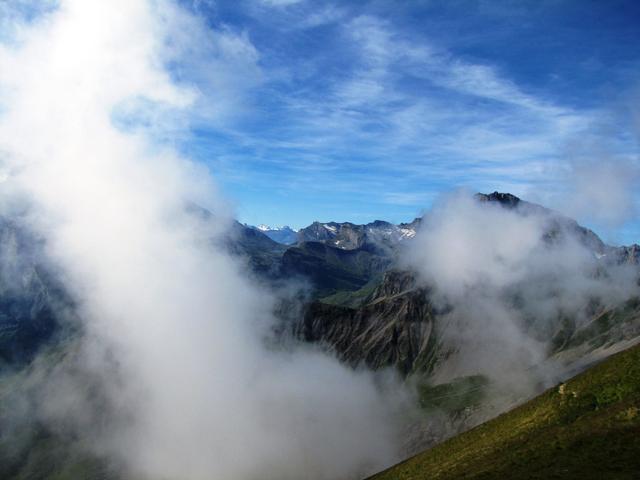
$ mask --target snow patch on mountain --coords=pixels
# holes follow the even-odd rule
[[[261,224],[257,226],[249,226],[249,227],[259,231],[268,237],[272,240],[282,244],[289,245],[293,244],[297,242],[297,234],[298,230],[285,225],[286,226],[272,227],[265,224]]]
[[[293,228],[286,225],[273,227],[265,224],[261,224],[256,227],[252,227],[263,232],[276,231],[292,231],[296,233],[298,232],[298,229]]]
[[[406,239],[415,237],[417,231],[413,228],[400,228],[399,230],[401,235],[401,239]]]

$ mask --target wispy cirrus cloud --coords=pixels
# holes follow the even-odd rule
[[[287,211],[272,222],[300,225],[320,216],[333,216],[324,206],[327,198],[354,205],[360,216],[390,214],[392,219],[405,219],[429,204],[433,193],[459,186],[477,189],[508,188],[521,195],[556,189],[566,167],[566,146],[592,131],[608,106],[576,91],[570,99],[554,86],[567,84],[562,71],[549,71],[549,81],[529,81],[520,70],[541,68],[527,58],[512,59],[508,43],[488,52],[474,47],[494,40],[497,33],[478,30],[478,19],[465,17],[456,5],[443,8],[442,15],[411,20],[423,8],[417,5],[388,8],[379,3],[286,2],[220,2],[199,29],[206,56],[213,58],[209,71],[190,71],[188,65],[174,69],[188,83],[207,90],[201,120],[183,148],[195,150],[221,175],[226,189],[250,210],[260,210],[268,203],[273,210],[295,198],[313,205],[314,216],[287,217]],[[505,21],[514,16],[522,18],[522,9],[509,13],[509,6],[473,10],[475,16],[493,21]],[[451,34],[443,35],[441,24],[463,32],[459,41]],[[530,23],[552,6],[527,11]],[[520,32],[513,25],[504,22],[500,35]],[[248,217],[245,221],[264,222],[270,219]],[[543,25],[551,35],[560,35],[551,26]],[[183,29],[191,35],[192,26]]]
[[[526,93],[490,66],[470,63],[457,58],[449,52],[426,42],[412,43],[387,22],[372,16],[358,16],[343,26],[336,27],[336,33],[349,51],[349,67],[334,74],[330,72],[312,89],[295,83],[286,92],[276,91],[279,124],[266,132],[270,143],[264,147],[286,150],[288,155],[314,152],[323,155],[328,163],[334,162],[338,170],[345,165],[344,154],[353,159],[359,157],[361,165],[374,167],[368,174],[386,176],[388,171],[404,172],[422,169],[422,176],[433,176],[440,163],[489,162],[493,172],[501,161],[512,163],[515,157],[531,161],[542,156],[552,157],[554,145],[562,142],[563,137],[588,126],[588,114],[561,107]],[[314,164],[303,164],[291,169],[298,171],[316,169]]]
[[[303,2],[305,0],[260,0],[260,2],[266,5],[274,7],[285,7]]]

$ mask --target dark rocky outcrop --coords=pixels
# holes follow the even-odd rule
[[[317,301],[309,305],[297,333],[307,342],[320,342],[331,347],[341,359],[353,365],[363,363],[372,368],[396,367],[403,375],[419,370],[428,370],[432,367],[437,351],[435,329],[435,311],[428,299],[427,291],[416,287],[413,277],[407,272],[390,271],[385,274],[383,280],[365,304],[360,309],[328,304]]]
[[[501,193],[496,191],[489,194],[477,193],[475,196],[476,199],[481,202],[493,202],[498,203],[502,206],[506,208],[514,208],[518,206],[521,202],[520,198],[516,196],[509,193]]]

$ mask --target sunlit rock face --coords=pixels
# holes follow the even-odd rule
[[[420,223],[420,219],[416,219],[409,223],[402,223],[397,225],[384,221],[379,220],[366,224],[360,225],[347,222],[340,223],[332,222],[325,223],[315,222],[309,226],[299,230],[297,235],[298,242],[311,241],[318,241],[339,248],[347,250],[365,247],[389,250],[395,248],[404,241],[413,238]]]

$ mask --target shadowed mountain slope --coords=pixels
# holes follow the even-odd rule
[[[364,247],[347,250],[342,249],[318,242],[303,242],[294,247],[288,248],[282,257],[282,274],[288,277],[293,276],[299,276],[308,280],[318,296],[325,296],[341,291],[352,291],[360,289],[374,277],[380,274],[390,267],[392,259],[376,250]]]

